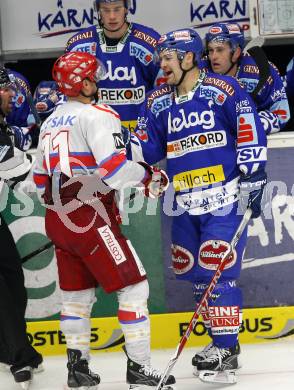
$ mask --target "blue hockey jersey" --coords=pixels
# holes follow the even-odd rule
[[[120,115],[123,125],[127,126],[130,130],[134,130],[138,114],[140,107],[144,101],[147,92],[154,88],[157,78],[160,77],[159,68],[153,62],[153,55],[159,34],[152,29],[135,23],[130,23],[127,31],[116,46],[107,46],[103,30],[96,26],[92,26],[81,31],[67,41],[66,51],[84,51],[96,56],[104,63],[107,72],[105,78],[99,82],[99,103],[104,103],[109,105],[117,111]]]
[[[157,88],[148,95],[139,117],[136,132],[136,136],[132,136],[131,144],[133,157],[137,161],[143,158],[148,164],[153,164],[167,157],[167,165],[166,169],[173,187],[178,204],[191,214],[198,215],[213,211],[221,207],[237,201],[239,192],[238,185],[240,172],[248,175],[259,170],[263,170],[267,159],[266,136],[252,99],[239,84],[237,80],[231,77],[202,72],[198,81],[193,90],[184,96],[177,96],[175,87],[165,85]]]
[[[254,100],[265,130],[267,134],[278,132],[284,127],[290,118],[290,113],[289,106],[283,82],[278,70],[274,64],[270,63],[270,76],[265,83]],[[239,62],[236,77],[242,84],[248,93],[252,93],[255,89],[259,81],[259,70],[253,57],[248,54],[243,54]],[[204,60],[203,65],[207,69],[209,66],[209,62]]]

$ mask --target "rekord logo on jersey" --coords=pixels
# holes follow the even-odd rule
[[[222,165],[218,165],[214,166],[211,166],[188,171],[182,172],[173,176],[173,185],[176,192],[190,189],[200,187],[208,186],[217,183],[224,182],[225,178],[223,167]]]
[[[130,45],[130,56],[134,56],[136,58],[142,63],[146,66],[153,60],[153,56],[151,52],[146,48],[143,46],[133,42],[131,42]]]
[[[74,47],[74,51],[77,51],[91,54],[92,55],[96,56],[96,50],[97,44],[94,42],[88,42],[84,43],[77,45]]]
[[[137,88],[123,88],[115,89],[99,88],[99,102],[102,103],[112,105],[138,104],[144,103],[145,97],[145,85]]]
[[[113,67],[112,60],[108,60],[106,63],[106,72],[102,79],[100,80],[104,80],[108,79],[111,81],[129,81],[132,85],[136,85],[137,84],[137,80],[136,71],[135,67],[133,65],[130,69],[127,67],[119,67],[121,66]]]
[[[157,117],[159,113],[171,106],[172,102],[171,96],[167,96],[165,95],[163,96],[158,98],[154,100],[151,106],[151,112]]]
[[[239,149],[237,152],[237,163],[240,164],[245,162],[266,161],[267,159],[267,148],[265,147],[253,147],[249,148]]]
[[[222,130],[222,131],[209,132],[198,134],[194,134],[189,136],[172,142],[168,142],[167,149],[167,154],[168,158],[175,158],[180,157],[188,153],[189,153],[206,149],[210,149],[214,148],[223,147],[227,145],[227,141],[226,132]]]
[[[237,144],[243,146],[247,146],[254,145],[258,143],[258,139],[255,122],[253,113],[245,113],[239,116],[238,136],[237,139]]]
[[[208,130],[214,128],[215,126],[214,112],[210,110],[206,110],[199,112],[190,112],[186,114],[184,109],[180,109],[179,112],[180,116],[176,116],[172,118],[171,113],[169,113],[168,118],[168,134],[179,132],[183,130],[183,129],[187,129],[191,127],[201,126],[203,129]]]
[[[213,99],[214,102],[218,105],[223,105],[226,100],[227,96],[216,88],[209,86],[201,86],[200,89],[200,97],[203,97],[207,99]]]

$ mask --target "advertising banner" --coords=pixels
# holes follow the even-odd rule
[[[293,323],[293,307],[278,308],[248,309],[244,311],[243,322],[240,333],[240,343],[259,343],[274,340],[284,339],[291,336],[293,332],[289,326]],[[151,348],[155,349],[176,348],[180,340],[187,328],[193,313],[191,312],[182,313],[151,315]],[[66,354],[66,343],[64,335],[60,330],[59,321],[43,321],[41,322],[30,322],[28,325],[28,336],[31,343],[38,351],[44,355]],[[109,318],[92,318],[91,323],[91,348],[92,352],[111,352],[120,351],[124,343],[124,337],[116,317]],[[194,347],[198,350],[200,346],[208,344],[210,341],[201,318],[191,333],[187,343],[187,347]]]
[[[62,51],[68,39],[81,29],[98,23],[97,15],[93,8],[93,0],[27,0],[21,3],[17,0],[1,0],[0,6],[1,26],[1,41],[4,54],[35,52],[44,52],[44,58],[47,51]],[[236,22],[240,23],[248,36],[249,28],[249,15],[248,0],[232,0],[228,1],[218,0],[213,1],[205,0],[172,0],[172,8],[170,0],[132,0],[129,12],[129,20],[152,27],[159,32],[162,33],[179,28],[195,26],[199,27],[199,33],[203,36],[209,26],[217,21]]]

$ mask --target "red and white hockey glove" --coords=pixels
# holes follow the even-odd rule
[[[145,188],[144,193],[146,197],[154,198],[162,196],[164,192],[167,188],[169,184],[169,180],[167,175],[165,171],[158,168],[154,166],[151,166],[144,162],[139,162],[139,164],[143,166],[146,170],[146,173],[144,178],[142,182]]]

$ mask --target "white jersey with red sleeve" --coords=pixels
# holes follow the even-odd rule
[[[121,124],[119,115],[107,105],[102,104],[98,105],[85,104],[75,101],[68,101],[51,114],[42,125],[37,153],[37,159],[34,171],[34,180],[39,190],[44,190],[47,177],[59,172],[69,177],[96,174],[108,185],[114,189],[120,189],[126,186],[134,186],[142,181],[145,175],[145,169],[137,163],[127,160],[126,151],[121,132]]]

